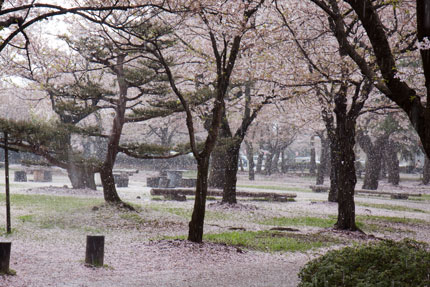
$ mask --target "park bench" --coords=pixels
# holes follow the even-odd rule
[[[23,170],[18,170],[14,172],[14,181],[17,182],[27,182],[27,172]]]
[[[408,199],[410,195],[411,196],[421,197],[423,195],[420,193],[406,193],[392,192],[388,192],[373,190],[356,189],[355,192],[357,194],[364,194],[380,196],[389,196],[393,199]],[[329,186],[317,185],[311,185],[310,187],[313,192],[327,192],[331,189],[330,188]]]
[[[17,181],[17,176],[23,181],[24,181],[24,173],[26,178],[28,173],[33,175],[33,181],[36,182],[52,182],[52,169],[45,167],[28,167],[24,169],[26,170],[21,170],[19,171],[15,172],[15,181]],[[18,172],[18,176],[17,173]]]
[[[148,177],[146,183],[147,183],[147,187],[160,188],[167,188],[188,187],[194,187],[196,186],[196,182],[197,180],[193,178],[183,178],[183,172],[187,171],[185,170],[168,170],[166,171],[165,172],[165,176],[152,177]]]
[[[284,202],[288,201],[296,197],[297,195],[293,193],[284,193],[262,192],[256,192],[236,191],[237,197],[242,197],[263,198],[268,200]],[[149,191],[152,196],[171,196],[173,197],[177,195],[186,196],[195,196],[195,190],[190,188],[154,188]],[[215,189],[209,189],[207,193],[208,196],[221,197],[223,196],[223,191]]]
[[[140,170],[128,169],[122,169],[120,170],[113,170],[114,181],[118,188],[119,187],[128,187],[129,181],[129,176],[131,176],[138,173],[139,171]]]

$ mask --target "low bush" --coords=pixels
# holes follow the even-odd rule
[[[317,287],[321,286],[344,287],[367,287],[371,286],[386,287],[404,287],[409,286],[419,287],[430,286],[430,254],[428,245],[411,240],[404,240],[399,242],[390,241],[386,241],[358,246],[344,248],[340,250],[329,251],[328,253],[321,257],[311,261],[305,265],[299,274],[301,280],[300,287]]]

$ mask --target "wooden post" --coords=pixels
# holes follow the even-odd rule
[[[10,272],[9,268],[10,258],[11,246],[11,242],[0,242],[0,274],[9,274]]]
[[[86,250],[86,254],[85,263],[96,267],[103,266],[104,256],[104,236],[92,236],[88,235],[87,237]]]
[[[8,147],[8,136],[7,132],[4,132],[5,148],[4,147],[5,155],[5,177],[6,197],[6,229],[7,233],[11,233],[11,227],[10,212],[10,208],[9,179],[9,168]]]

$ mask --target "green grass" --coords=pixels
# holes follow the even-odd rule
[[[422,195],[418,197],[419,196],[411,196],[410,195],[409,200],[416,201],[430,201],[430,194],[422,194]]]
[[[29,215],[25,215],[19,216],[17,218],[18,220],[24,223],[27,222],[33,222],[34,220],[34,215],[32,214],[27,214]]]
[[[149,207],[152,209],[156,211],[170,213],[178,216],[184,218],[189,219],[191,218],[192,210],[190,209],[173,207],[158,205],[153,204]]]
[[[357,216],[356,221],[357,227],[366,232],[374,232],[378,231],[393,232],[409,232],[402,229],[387,225],[387,223],[416,224],[430,224],[423,220],[417,219],[413,219],[397,217],[373,216]],[[281,226],[279,227],[288,226],[309,226],[313,227],[326,228],[333,227],[337,220],[337,216],[329,216],[328,218],[310,217],[276,217],[257,222],[260,224],[266,225]]]
[[[422,224],[429,225],[430,223],[424,220],[420,219],[413,218],[399,217],[378,216],[363,216],[361,215],[356,217],[357,220],[364,221],[380,221],[388,223],[392,223],[411,224]]]
[[[212,242],[236,246],[259,251],[270,252],[287,252],[304,251],[316,248],[319,248],[331,245],[338,242],[336,240],[330,237],[313,235],[293,234],[283,232],[271,231],[262,231],[254,232],[250,231],[242,232],[235,232],[228,232],[216,234],[208,234],[204,235],[204,240]]]
[[[364,203],[358,202],[360,203],[356,203],[356,205],[361,206],[374,208],[391,210],[395,211],[399,211],[414,212],[427,213],[427,211],[421,209],[413,208],[397,205],[382,204]]]
[[[336,223],[336,219],[332,218],[307,217],[276,217],[268,219],[267,219],[258,223],[266,225],[285,226],[311,226],[316,227],[327,228],[332,226]]]
[[[13,194],[12,193],[11,197],[11,207],[31,207],[32,210],[52,211],[61,212],[69,211],[81,208],[89,207],[100,204],[104,202],[102,199],[85,198],[81,198],[69,196],[61,196],[39,195]],[[0,202],[5,202],[5,195],[1,193],[0,198]]]
[[[188,220],[191,219],[192,211],[192,209],[166,206],[152,204],[150,207],[154,210],[161,212],[164,212],[173,214]],[[205,215],[205,220],[231,220],[236,218],[234,214],[230,212],[220,212],[216,211],[206,210]]]
[[[236,187],[251,188],[267,190],[274,190],[287,191],[306,192],[311,192],[311,189],[302,188],[294,187],[275,186],[265,185],[240,185],[240,184]]]
[[[10,183],[10,189],[17,188],[23,188],[28,187],[27,185],[16,183]],[[0,183],[0,188],[4,189],[5,188],[5,184],[4,183]],[[4,192],[4,190],[1,191]]]

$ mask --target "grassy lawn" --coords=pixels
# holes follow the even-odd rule
[[[396,211],[416,212],[423,213],[427,213],[427,211],[420,209],[407,207],[398,205],[382,204],[365,203],[357,202],[356,205],[358,206],[369,207],[374,208],[391,210]]]
[[[277,252],[279,251],[288,252],[304,251],[316,248],[326,247],[339,242],[339,241],[333,238],[326,236],[311,234],[303,235],[305,234],[295,234],[273,231],[259,231],[255,232],[251,231],[239,232],[230,232],[215,234],[208,234],[204,235],[204,240],[217,243],[221,243],[254,250],[269,252]]]
[[[247,188],[251,188],[267,190],[274,190],[287,191],[306,192],[311,192],[311,189],[295,187],[276,186],[266,185],[248,185],[238,184],[237,187]]]
[[[285,226],[309,226],[314,227],[327,228],[332,226],[336,223],[336,219],[332,218],[309,217],[276,217],[268,219],[259,222],[259,223],[264,225]]]

